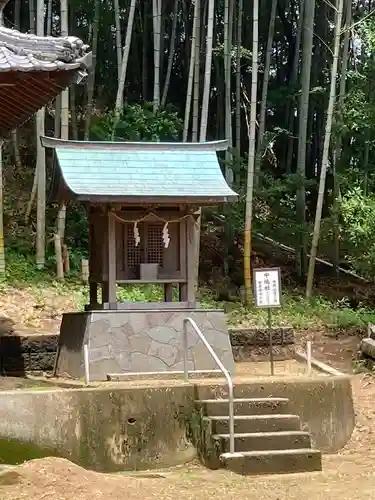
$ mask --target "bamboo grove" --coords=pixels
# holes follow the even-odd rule
[[[224,226],[223,273],[229,275],[238,262],[233,259],[235,245],[240,248],[244,263],[242,277],[248,301],[251,295],[251,259],[253,245],[260,237],[288,247],[295,256],[296,275],[306,284],[306,296],[312,295],[316,257],[329,261],[337,274],[344,267],[371,279],[375,276],[375,201],[373,176],[375,125],[374,75],[375,3],[371,0],[270,0],[266,2],[237,0],[29,0],[13,0],[5,7],[3,25],[38,34],[76,35],[89,43],[93,52],[93,68],[84,84],[67,90],[23,128],[15,131],[4,147],[8,160],[22,170],[36,165],[31,197],[24,208],[25,225],[35,225],[36,264],[40,268],[44,266],[49,223],[45,196],[50,168],[38,141],[25,141],[25,137],[46,133],[67,139],[167,140],[200,141],[227,138],[231,146],[221,162],[226,179],[242,196],[237,206],[202,214],[202,231],[213,221]],[[52,224],[62,243],[72,232],[68,224],[65,232],[67,208],[61,206]]]

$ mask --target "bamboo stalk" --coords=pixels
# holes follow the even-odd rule
[[[63,279],[64,277],[63,263],[62,252],[62,248],[60,236],[57,234],[55,234],[54,237],[55,254],[56,260],[56,275],[57,279]]]
[[[239,0],[238,6],[237,23],[237,39],[236,62],[236,146],[239,156],[241,153],[241,59],[242,29],[243,7],[243,0]]]
[[[306,289],[306,298],[310,298],[312,294],[315,265],[319,241],[321,221],[324,197],[326,176],[329,162],[329,154],[332,126],[336,97],[336,81],[338,70],[339,52],[340,48],[341,28],[343,13],[343,0],[337,0],[337,5],[334,40],[334,49],[331,76],[329,100],[328,105],[326,126],[324,139],[322,165],[320,175],[319,187],[314,226],[310,255]]]
[[[189,70],[187,91],[186,98],[185,110],[184,119],[183,138],[183,142],[187,141],[191,113],[192,95],[193,84],[194,78],[195,62],[196,46],[197,32],[197,28],[199,8],[199,0],[195,1],[194,13],[194,17],[192,35],[192,40],[191,49]]]
[[[3,275],[5,274],[5,255],[4,238],[4,234],[3,211],[4,209],[3,204],[3,164],[2,166],[3,160],[2,152],[3,150],[3,142],[4,141],[0,140],[0,274]]]
[[[209,102],[211,86],[211,78],[212,56],[213,36],[214,14],[214,0],[209,0],[208,9],[207,34],[206,43],[205,73],[204,82],[204,87],[202,105],[201,119],[200,130],[200,140],[201,142],[206,140],[207,131],[207,127],[209,108]]]
[[[179,0],[175,0],[173,12],[173,19],[172,23],[170,43],[168,60],[167,71],[165,79],[162,97],[161,102],[161,106],[165,108],[170,82],[173,62],[175,50],[175,45],[177,25],[178,13],[178,4]]]
[[[257,87],[258,81],[257,77],[258,73],[259,16],[259,0],[253,0],[253,47],[252,52],[251,103],[249,127],[249,144],[248,167],[248,172],[246,198],[245,228],[244,257],[244,276],[245,300],[248,305],[252,297],[251,263],[252,241],[252,227],[253,205],[254,172],[255,162],[256,121]]]

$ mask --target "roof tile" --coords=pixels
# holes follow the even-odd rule
[[[64,69],[69,70],[81,68],[86,70],[91,64],[91,54],[87,54],[88,46],[83,41],[76,37],[53,37],[49,36],[45,37],[21,33],[16,30],[0,27],[0,71],[52,71]]]

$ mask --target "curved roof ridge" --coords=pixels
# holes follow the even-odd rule
[[[99,150],[130,150],[166,150],[170,151],[177,150],[216,151],[223,151],[228,149],[229,144],[228,140],[221,140],[202,142],[155,142],[139,141],[141,142],[125,141],[114,142],[106,141],[82,141],[64,140],[51,137],[41,136],[40,139],[43,146],[54,149],[59,148],[84,149]]]

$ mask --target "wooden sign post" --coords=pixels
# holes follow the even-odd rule
[[[253,270],[253,280],[255,304],[257,308],[264,308],[268,310],[268,321],[267,325],[268,327],[269,341],[270,357],[271,375],[274,376],[274,364],[272,338],[272,309],[275,308],[281,307],[281,277],[280,268],[261,268]]]

